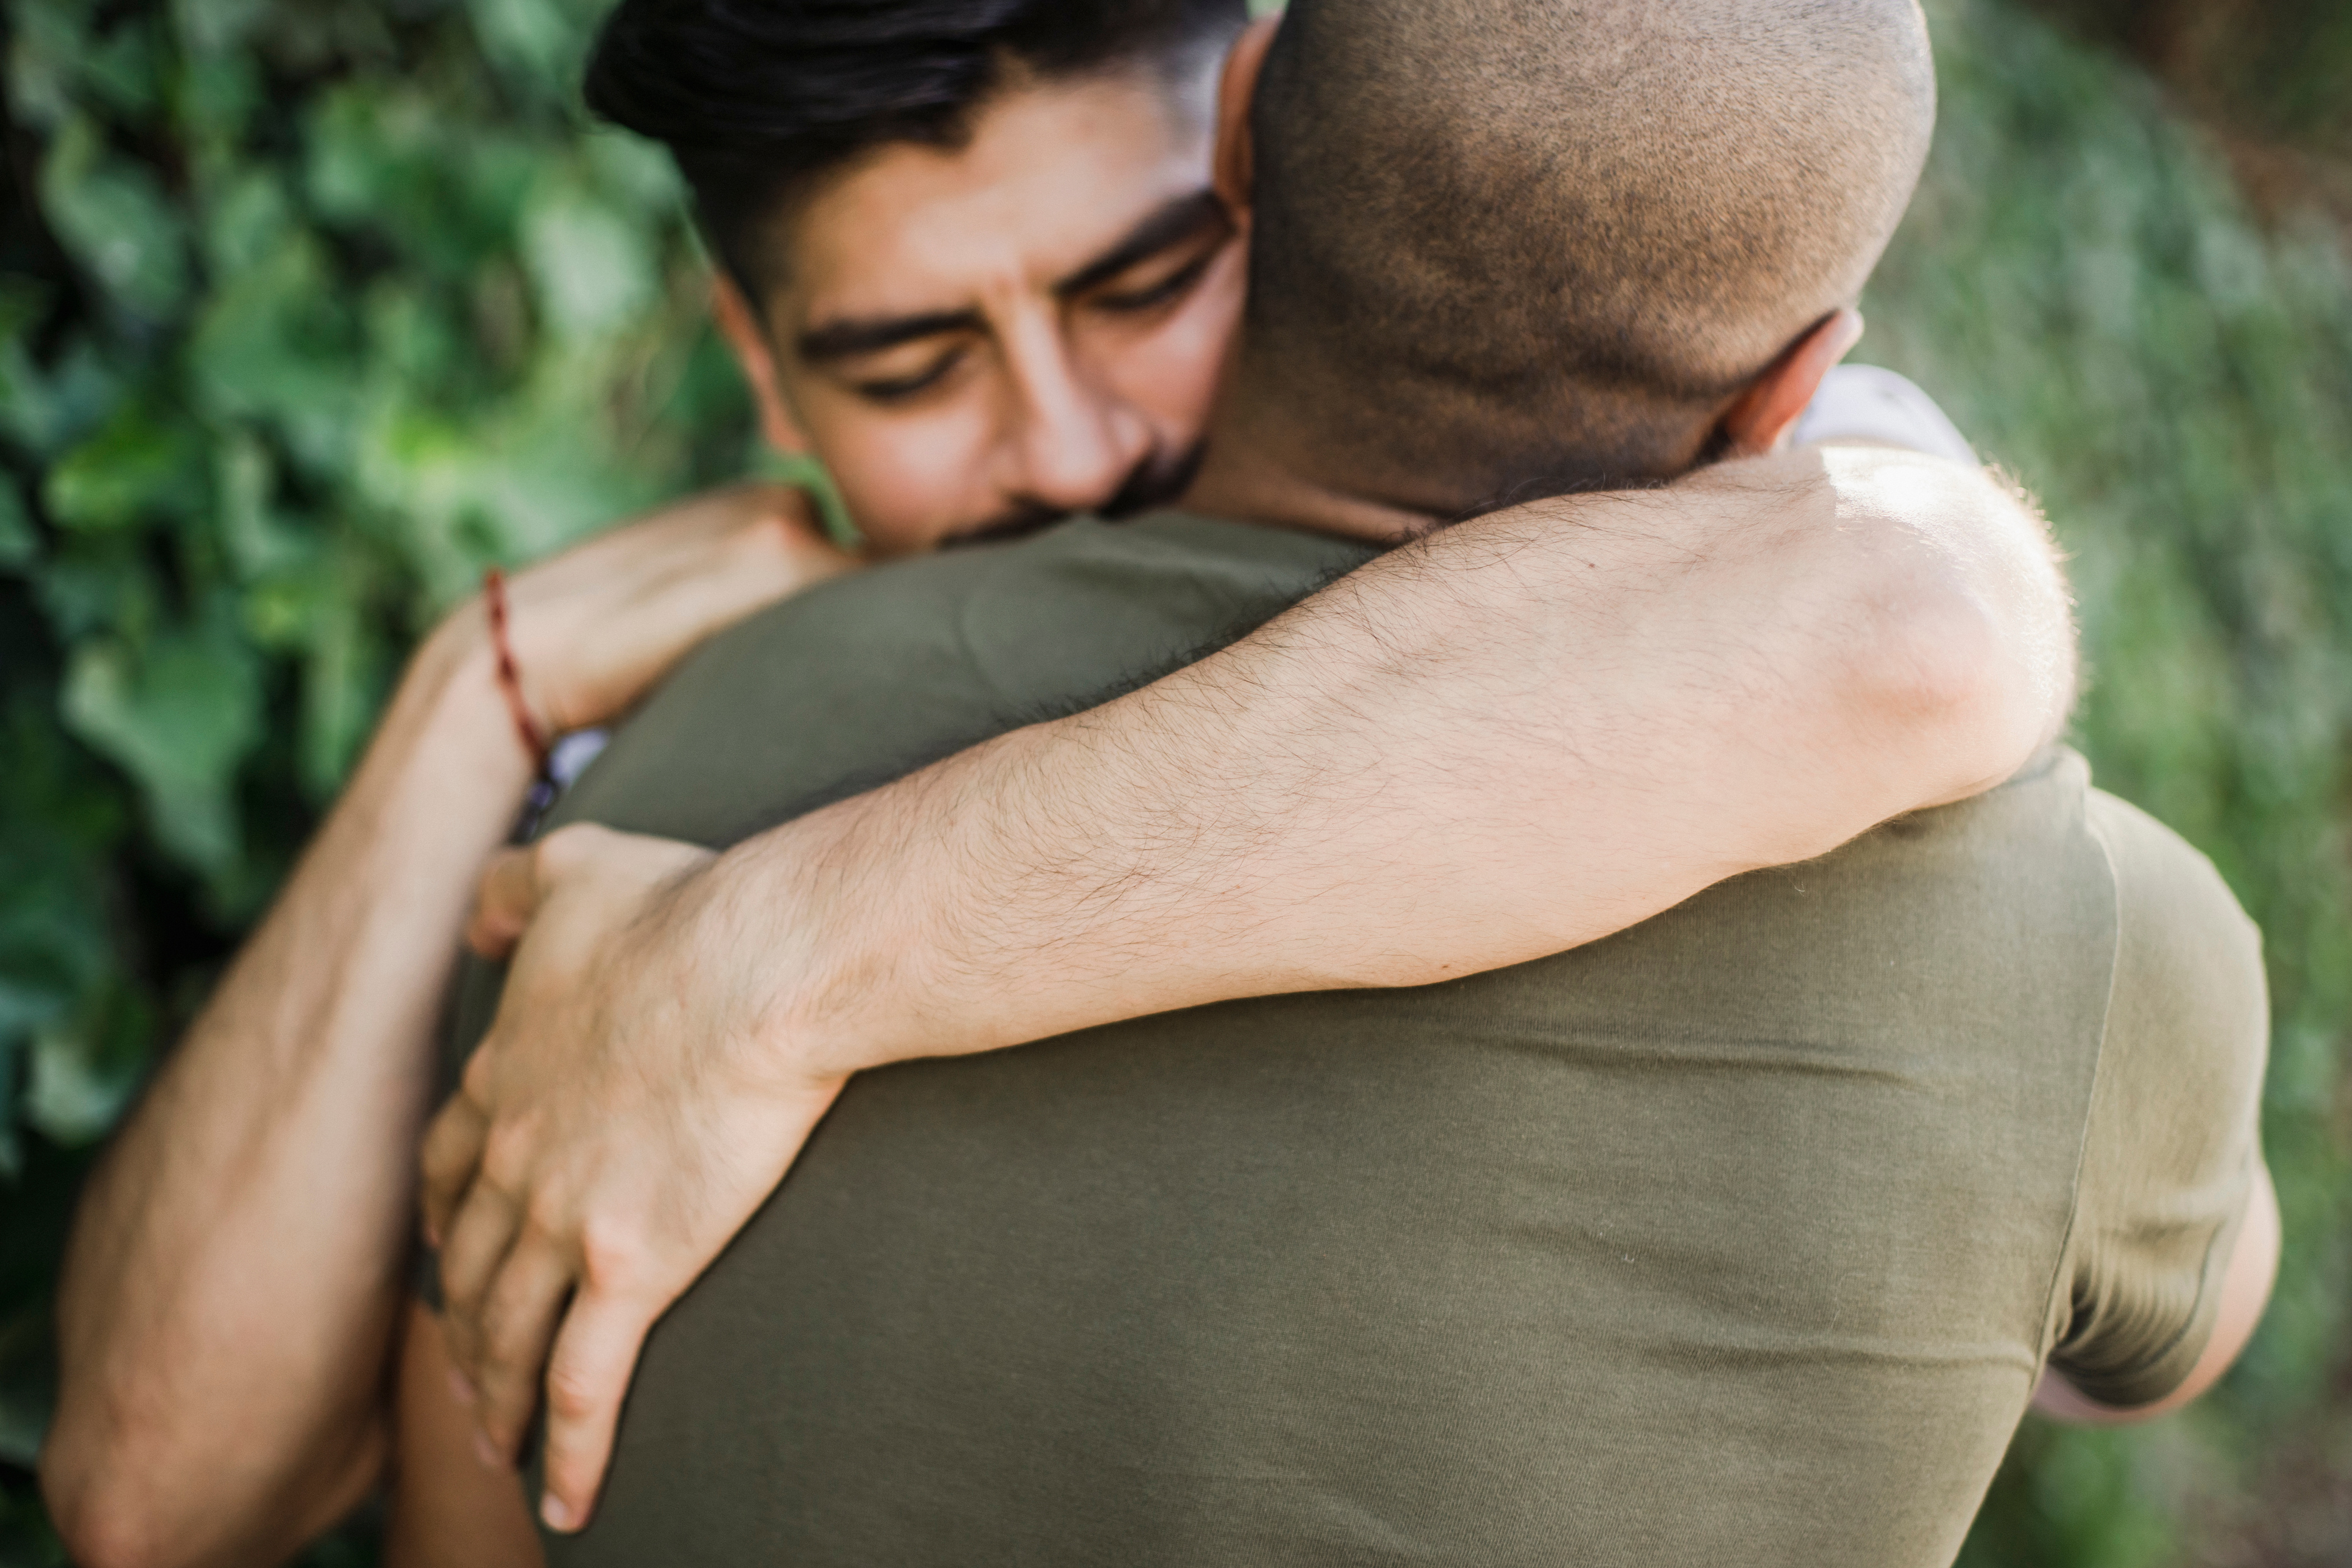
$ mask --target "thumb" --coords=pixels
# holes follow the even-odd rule
[[[530,849],[508,848],[495,855],[481,877],[475,905],[465,930],[465,942],[478,956],[494,962],[509,956],[537,912],[545,894],[538,874],[537,858]]]

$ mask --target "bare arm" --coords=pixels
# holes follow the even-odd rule
[[[110,1151],[83,1199],[59,1293],[62,1397],[42,1466],[53,1512],[79,1555],[95,1563],[269,1562],[331,1523],[371,1485],[384,1451],[380,1393],[410,1211],[407,1163],[431,1088],[430,1035],[470,876],[498,845],[528,783],[529,767],[483,664],[450,636],[426,648],[347,792],[281,897]]]
[[[525,1497],[511,1471],[478,1457],[482,1440],[471,1411],[451,1393],[452,1364],[446,1352],[443,1321],[413,1300],[404,1308],[394,1418],[396,1429],[384,1568],[543,1568],[543,1554]]]
[[[49,1506],[79,1560],[93,1564],[260,1563],[287,1554],[348,1509],[374,1480],[385,1453],[388,1359],[414,1215],[414,1153],[432,1086],[434,1025],[475,880],[516,815],[531,770],[494,679],[480,609],[467,607],[420,651],[356,774],[278,900],[92,1176],[71,1238],[58,1302],[62,1381],[57,1421],[41,1459]],[[744,489],[623,529],[518,578],[513,586],[523,665],[541,706],[567,724],[609,716],[705,632],[845,562],[819,542],[799,502],[766,489]]]
[[[547,1366],[551,1519],[583,1519],[641,1335],[772,1188],[847,1073],[896,1059],[994,1048],[1081,1026],[1234,996],[1312,988],[1422,984],[1556,952],[1628,926],[1741,870],[1812,857],[1898,812],[1971,794],[2011,773],[2061,722],[2072,689],[2072,637],[2063,589],[2037,518],[1979,471],[1928,458],[1858,448],[1727,464],[1665,490],[1548,501],[1458,526],[1376,561],[1222,653],[1092,712],[1017,731],[711,858],[686,847],[572,827],[499,867],[474,935],[497,951],[530,922],[495,1029],[426,1142],[428,1218],[441,1233],[456,1357],[478,1379],[492,1438],[511,1452]],[[551,1342],[565,1290],[580,1291]]]
[[[2041,523],[2015,497],[1974,470],[1895,450],[1848,448],[1720,467],[1665,491],[1564,500],[1480,520],[1377,560],[1238,645],[1105,708],[1008,735],[810,825],[805,838],[752,841],[711,868],[711,884],[748,901],[771,863],[799,865],[818,843],[856,844],[855,874],[837,849],[823,862],[853,887],[920,889],[916,897],[854,900],[892,928],[892,984],[776,996],[775,1024],[843,1043],[845,1069],[912,1054],[948,1054],[1235,995],[1331,986],[1417,984],[1550,953],[1627,927],[1730,875],[1813,857],[1900,812],[1972,795],[2012,773],[2062,722],[2073,693],[2072,626]]]

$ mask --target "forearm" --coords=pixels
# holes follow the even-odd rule
[[[779,1030],[840,1041],[842,1066],[994,1047],[1093,1023],[1243,994],[1341,985],[1419,984],[1534,957],[1623,929],[1730,875],[1820,854],[1886,817],[1997,783],[2055,727],[2071,672],[2063,595],[2031,519],[1980,480],[1906,458],[1908,484],[1942,473],[1954,490],[1930,506],[1878,470],[1832,476],[1806,459],[1780,459],[1659,493],[1575,498],[1465,524],[1379,560],[1230,648],[1103,709],[1017,732],[740,848],[711,868],[699,907],[731,913],[746,971],[777,889],[824,911],[825,984],[772,1002]]]
[[[478,644],[446,632],[422,652],[346,794],[91,1180],[70,1246],[59,1298],[62,1395],[42,1464],[54,1510],[89,1555],[147,1562],[260,1561],[297,1544],[371,1477],[382,1448],[382,1380],[413,1207],[415,1150],[432,1081],[432,1034],[474,878],[517,810],[529,772]]]

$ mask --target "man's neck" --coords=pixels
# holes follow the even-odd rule
[[[1181,500],[1186,510],[1211,516],[1327,533],[1387,546],[1426,533],[1439,515],[1367,487],[1334,484],[1298,440],[1295,428],[1276,412],[1254,405],[1230,381],[1211,419],[1202,468]]]

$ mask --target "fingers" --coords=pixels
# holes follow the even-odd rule
[[[544,891],[536,854],[530,849],[504,849],[494,856],[481,877],[473,910],[467,923],[464,941],[480,957],[493,962],[508,957],[541,904]]]
[[[478,1358],[469,1369],[477,1394],[477,1414],[483,1431],[499,1452],[511,1461],[538,1399],[541,1374],[575,1273],[570,1252],[546,1233],[527,1223],[488,1289],[473,1340]]]
[[[479,1332],[481,1308],[492,1281],[515,1242],[520,1215],[512,1200],[483,1181],[475,1182],[447,1232],[439,1260],[446,1326],[453,1357],[470,1380],[482,1361]]]
[[[461,1094],[452,1097],[434,1119],[427,1131],[420,1155],[423,1182],[421,1196],[426,1238],[433,1247],[440,1247],[478,1168],[488,1128],[488,1119],[472,1100]]]
[[[592,1289],[577,1297],[560,1331],[549,1365],[546,1387],[545,1491],[541,1517],[551,1530],[579,1530],[587,1521],[610,1459],[619,1408],[644,1339],[665,1304],[641,1297],[595,1293]]]

